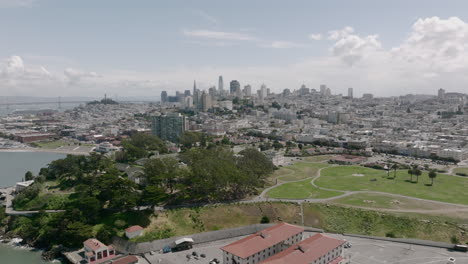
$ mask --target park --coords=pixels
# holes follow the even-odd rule
[[[346,194],[358,195],[367,192],[398,195],[427,200],[456,204],[468,205],[468,195],[465,191],[468,187],[468,178],[444,173],[437,173],[432,185],[432,180],[428,175],[428,171],[422,171],[421,176],[410,175],[407,170],[392,170],[388,171],[364,167],[355,165],[351,166],[334,165],[323,162],[310,162],[306,160],[294,163],[295,164],[278,169],[273,176],[277,181],[277,187],[270,187],[265,194],[266,198],[281,199],[323,199]],[[365,202],[357,205],[366,206]]]

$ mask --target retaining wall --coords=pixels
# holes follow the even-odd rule
[[[175,241],[181,238],[185,237],[189,237],[193,239],[195,245],[209,242],[231,238],[248,235],[258,232],[268,227],[272,226],[272,224],[257,224],[236,228],[226,229],[222,230],[206,232],[195,234],[159,240],[148,242],[144,242],[138,243],[129,241],[118,237],[114,237],[113,241],[113,245],[117,251],[124,253],[131,254],[139,254],[146,253],[151,251],[155,251],[162,250],[166,246],[173,246]]]

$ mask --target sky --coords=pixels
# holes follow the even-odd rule
[[[468,92],[468,1],[402,0],[385,1],[365,0],[346,1],[274,0],[244,0],[230,1],[208,0],[189,1],[129,0],[0,0],[0,96],[100,96],[105,94],[123,97],[158,97],[163,89],[172,94],[177,90],[192,89],[194,79],[201,90],[217,84],[218,76],[222,75],[227,88],[230,80],[238,80],[242,86],[249,84],[257,90],[263,82],[274,92],[279,92],[286,88],[297,89],[303,84],[310,88],[318,89],[321,84],[326,84],[334,94],[345,93],[349,87],[354,87],[354,94],[372,93],[377,96],[392,96],[408,94],[435,94],[440,87],[453,92]]]

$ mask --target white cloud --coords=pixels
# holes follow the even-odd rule
[[[273,48],[280,49],[284,49],[301,47],[304,45],[288,41],[273,41],[273,42],[266,44],[259,45],[262,47]]]
[[[310,34],[308,37],[309,39],[314,40],[321,40],[322,38],[322,34],[318,33],[316,34]]]
[[[349,65],[353,65],[359,61],[364,57],[373,53],[376,51],[380,50],[382,46],[379,40],[377,35],[371,35],[363,37],[350,33],[355,31],[351,27],[347,27],[340,31],[335,31],[331,33],[329,38],[336,41],[330,50],[334,56],[340,57],[343,61]]]
[[[72,84],[78,83],[81,79],[86,78],[95,78],[102,77],[95,72],[88,72],[71,68],[68,68],[64,70],[64,74],[67,79],[68,77],[69,82]]]
[[[311,88],[317,88],[323,82],[332,88],[333,93],[346,93],[347,87],[354,86],[356,94],[370,92],[380,96],[413,93],[435,93],[441,86],[449,91],[465,92],[468,83],[468,23],[458,18],[443,19],[436,17],[418,19],[408,31],[407,37],[398,45],[386,49],[375,34],[363,35],[351,27],[330,31],[327,37],[330,41],[330,54],[311,58],[302,58],[300,62],[287,64],[249,65],[233,67],[220,66],[180,67],[157,71],[138,72],[112,69],[106,71],[100,70],[102,75],[85,70],[79,70],[75,63],[70,63],[73,67],[58,67],[51,61],[47,64],[40,63],[39,58],[34,60],[35,66],[25,57],[13,56],[5,60],[0,60],[0,77],[5,91],[14,95],[28,94],[33,95],[99,95],[110,91],[121,96],[145,96],[156,98],[163,89],[173,93],[177,90],[190,89],[194,78],[201,89],[217,84],[217,76],[223,75],[226,84],[232,79],[238,79],[242,85],[250,83],[255,90],[264,82],[274,91],[278,92],[285,88],[296,89],[304,82]],[[226,43],[233,43],[237,33],[202,31],[192,31],[190,41],[200,41]],[[257,39],[253,42],[258,45],[265,43],[278,48],[291,46],[291,43],[280,41],[270,43]],[[245,35],[241,39],[252,39],[252,35]],[[67,64],[61,60],[60,64]]]
[[[183,30],[183,34],[186,36],[191,37],[203,38],[212,39],[230,40],[245,41],[249,41],[256,40],[256,38],[248,34],[243,33],[231,32],[215,31],[209,30],[205,30],[201,29],[203,30]]]
[[[346,37],[354,32],[354,30],[352,27],[346,26],[346,27],[340,30],[335,30],[329,31],[329,35],[328,39],[332,40],[336,40],[341,38],[345,38]]]

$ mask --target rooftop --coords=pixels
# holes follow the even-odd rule
[[[329,252],[335,248],[341,245],[346,242],[343,240],[337,239],[327,236],[323,234],[316,234],[301,242],[296,244],[281,252],[261,262],[263,264],[307,264],[312,262],[327,254]]]
[[[98,240],[94,238],[90,238],[92,239],[89,239],[84,242],[83,241],[84,246],[94,251],[95,251],[103,247],[105,247],[107,246]]]
[[[126,232],[130,233],[138,231],[145,229],[144,228],[138,225],[133,225],[135,226],[127,227],[129,228],[125,229],[125,233]]]
[[[300,233],[305,230],[301,227],[291,225],[287,223],[280,223],[270,227],[235,242],[225,246],[220,249],[242,258],[246,258],[258,252],[268,248],[281,242],[285,240],[290,237]]]

